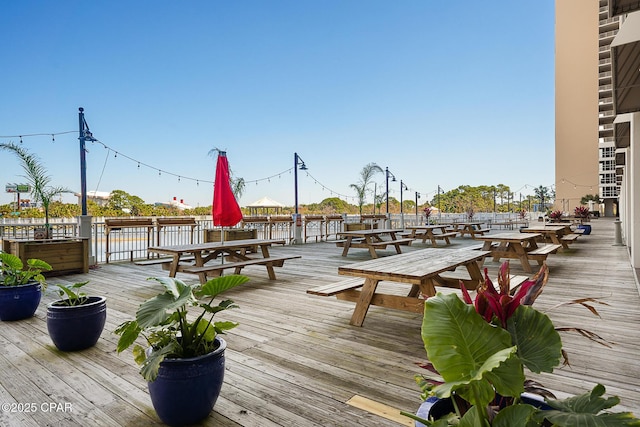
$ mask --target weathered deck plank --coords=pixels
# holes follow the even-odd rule
[[[240,322],[240,326],[225,336],[228,343],[226,380],[213,413],[202,425],[229,426],[331,426],[354,425],[395,426],[399,424],[347,403],[356,395],[401,410],[413,410],[419,405],[419,391],[412,378],[415,373],[427,373],[415,364],[427,359],[420,337],[421,315],[372,306],[364,327],[349,326],[353,303],[306,294],[305,290],[342,279],[336,272],[340,265],[368,259],[368,254],[355,252],[344,259],[332,241],[277,248],[282,255],[303,255],[282,268],[275,282],[265,277],[263,267],[247,266],[243,271],[252,281],[227,293],[241,308],[221,314],[226,319]],[[37,412],[0,412],[0,426],[95,425],[107,426],[160,425],[149,398],[147,389],[129,350],[118,356],[115,351],[117,336],[111,333],[120,322],[132,318],[139,304],[159,291],[160,285],[145,278],[167,274],[156,265],[141,266],[128,263],[111,263],[81,275],[52,278],[50,283],[90,280],[87,291],[108,297],[108,315],[106,328],[96,347],[75,353],[59,353],[51,343],[46,330],[46,302],[57,298],[51,285],[34,318],[17,322],[0,322],[0,398],[3,403],[37,403]],[[640,314],[640,296],[624,247],[613,247],[613,223],[606,219],[593,220],[592,235],[580,237],[566,252],[549,255],[550,281],[535,307],[546,311],[561,302],[587,296],[600,298],[610,306],[596,306],[602,318],[591,315],[585,308],[561,306],[548,312],[557,326],[577,326],[593,331],[612,343],[609,349],[576,334],[561,334],[571,365],[556,370],[553,374],[530,375],[561,396],[589,391],[598,381],[621,398],[620,410],[631,410],[640,415]],[[40,405],[67,402],[73,406],[71,412],[44,412]],[[439,247],[443,252],[476,243],[469,239],[453,239],[451,245]],[[380,286],[399,294],[409,290],[382,281]],[[491,278],[496,276],[499,264],[486,260]],[[511,274],[523,274],[518,263],[511,263]],[[178,277],[194,284],[197,278],[178,273]],[[406,252],[424,248],[420,244],[405,249]],[[379,254],[390,257],[396,253],[390,249]]]

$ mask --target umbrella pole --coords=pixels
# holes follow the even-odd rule
[[[221,226],[221,238],[220,238],[222,246],[224,243],[224,226]],[[223,265],[224,263],[224,259],[225,255],[223,250],[221,253],[221,264]],[[225,269],[221,269],[220,272],[220,276],[223,276],[224,270]]]

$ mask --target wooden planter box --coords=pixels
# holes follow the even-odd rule
[[[59,239],[27,240],[28,239],[3,239],[3,252],[11,253],[17,256],[25,263],[28,259],[35,258],[42,260],[48,263],[52,266],[52,270],[44,274],[47,275],[54,275],[76,273],[89,273],[88,239],[84,238],[63,238]]]
[[[344,231],[356,231],[367,230],[372,229],[372,225],[368,223],[344,223]]]
[[[230,229],[228,230],[224,230],[224,241],[236,240],[255,239],[257,238],[257,229]],[[221,230],[213,229],[205,229],[203,239],[204,242],[216,242],[221,241]]]

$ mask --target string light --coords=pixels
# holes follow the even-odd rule
[[[158,175],[162,177],[162,172],[171,176],[175,176],[182,183],[182,179],[195,181],[197,186],[199,186],[200,181],[210,184],[214,184],[214,181],[192,178],[172,173],[155,167],[112,149],[104,143],[94,138],[91,142],[100,144],[105,149],[113,153],[115,159],[119,155],[136,163],[139,170],[143,166],[158,171]],[[78,133],[78,131],[62,131],[64,132],[46,133],[39,133],[15,135],[0,136],[0,139],[7,138],[20,138],[20,143],[23,143],[23,137],[47,136],[51,136],[53,142],[55,142],[55,136],[74,133]],[[320,182],[307,171],[306,175],[315,181],[313,183],[320,185],[323,191],[328,190],[331,196],[335,195],[336,197],[343,198],[347,200],[357,200],[357,197],[343,194],[332,189],[326,186]],[[260,182],[266,182],[271,183],[271,179],[276,177],[281,179],[283,174],[287,173],[291,174],[294,168],[290,168],[267,177],[253,180],[246,180],[245,184],[255,183],[256,187]],[[431,194],[426,192],[421,192],[424,194]]]

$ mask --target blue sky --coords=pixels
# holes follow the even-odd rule
[[[420,203],[433,197],[438,186],[447,191],[462,185],[508,185],[519,194],[533,194],[533,187],[554,183],[554,4],[553,0],[480,2],[476,0],[450,2],[429,0],[217,1],[20,1],[4,3],[0,21],[2,48],[0,120],[0,142],[20,142],[18,135],[47,134],[22,138],[22,145],[40,156],[56,184],[80,191],[78,107],[84,107],[86,120],[99,143],[87,144],[87,189],[101,191],[124,190],[149,202],[166,202],[176,197],[193,206],[211,205],[215,158],[207,154],[214,148],[226,149],[232,172],[248,181],[241,207],[265,196],[291,206],[294,199],[293,159],[296,151],[309,169],[299,173],[299,203],[306,204],[337,196],[355,204],[350,184],[358,182],[360,170],[371,161],[390,171],[407,185],[403,198],[414,200],[416,191],[421,193]],[[0,183],[23,182],[21,169],[10,153],[0,152]],[[400,199],[400,182],[390,183],[390,195]],[[0,205],[13,199],[1,188]],[[379,192],[384,190],[384,174],[378,175]]]

